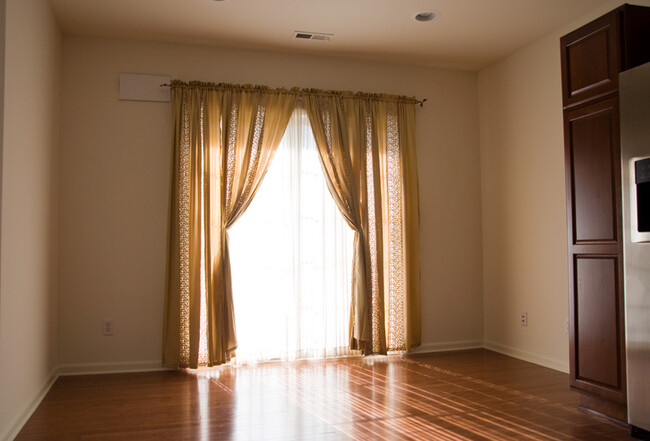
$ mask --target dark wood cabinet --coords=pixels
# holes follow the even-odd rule
[[[561,48],[563,104],[566,108],[618,92],[618,74],[623,71],[642,64],[650,60],[650,26],[650,8],[626,4],[568,34],[561,39]]]
[[[618,86],[618,75],[620,62],[618,46],[619,32],[619,22],[618,15],[614,13],[604,16],[569,34],[562,38],[562,47],[563,103],[566,107],[616,91]]]
[[[570,307],[570,386],[581,394],[581,406],[626,421],[626,385],[621,198],[621,176],[618,97],[618,74],[622,71],[650,61],[650,8],[624,5],[619,8],[568,34],[561,39],[562,82],[564,116]]]
[[[567,175],[567,201],[570,241],[570,250],[576,252],[587,251],[594,245],[600,249],[605,245],[617,251],[621,238],[620,209],[621,200],[620,189],[620,156],[618,100],[614,97],[606,100],[565,112],[564,116],[565,148],[565,160]]]

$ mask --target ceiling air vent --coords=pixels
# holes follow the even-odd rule
[[[293,38],[297,39],[308,40],[312,40],[329,41],[334,34],[320,33],[310,32],[298,31],[294,31]]]

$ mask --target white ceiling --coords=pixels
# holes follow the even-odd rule
[[[240,47],[308,53],[470,70],[477,70],[490,64],[600,6],[609,0],[224,0],[50,0],[64,34]],[[330,41],[292,40],[294,30],[334,34]],[[416,22],[412,16],[424,10],[435,10],[441,15],[432,22]]]

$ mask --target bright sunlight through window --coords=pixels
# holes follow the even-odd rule
[[[248,209],[229,231],[232,278],[238,347],[236,354],[236,363],[251,363],[260,361],[331,357],[349,354],[350,292],[354,233],[340,214],[327,188],[307,114],[304,110],[299,109],[294,112],[283,139],[257,194]]]

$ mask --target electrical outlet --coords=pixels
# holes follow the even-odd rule
[[[526,327],[527,327],[528,321],[527,312],[521,312],[520,318],[520,322],[521,326]]]
[[[103,334],[104,336],[108,336],[113,335],[113,323],[112,319],[105,319],[103,323]]]

